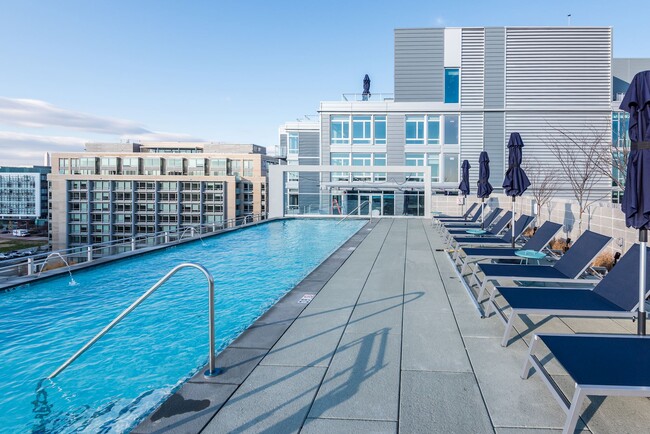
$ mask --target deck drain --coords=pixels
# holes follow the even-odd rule
[[[304,294],[298,302],[300,304],[308,304],[315,296],[315,294]]]

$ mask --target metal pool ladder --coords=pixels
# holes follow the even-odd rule
[[[214,314],[214,280],[212,275],[203,266],[193,263],[182,263],[174,268],[170,271],[104,328],[94,337],[58,368],[46,378],[53,379],[70,365],[130,313],[143,302],[178,271],[184,268],[194,268],[200,270],[205,276],[208,282],[209,304],[209,369],[203,373],[207,377],[216,376],[222,371],[215,366],[215,337]]]

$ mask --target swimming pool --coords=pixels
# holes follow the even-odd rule
[[[28,284],[0,294],[0,422],[3,432],[125,432],[151,411],[167,396],[207,362],[207,286],[205,278],[198,270],[182,270],[53,381],[45,380],[39,389],[39,382],[50,373],[174,266],[182,262],[196,262],[206,267],[215,277],[216,344],[218,352],[224,348],[263,313],[366,223],[354,219],[337,224],[335,220],[282,220],[268,223],[73,272],[77,286],[69,286],[70,276],[64,275]]]

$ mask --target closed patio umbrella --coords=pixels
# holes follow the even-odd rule
[[[521,166],[522,160],[522,149],[524,144],[519,133],[513,132],[510,136],[508,144],[508,166],[502,186],[505,194],[512,197],[512,220],[511,224],[512,232],[512,248],[515,248],[515,197],[523,194],[530,185],[530,181]]]
[[[366,74],[363,81],[363,91],[362,95],[363,97],[363,101],[367,101],[371,95],[370,90],[370,85],[371,81],[368,75],[369,74]]]
[[[648,228],[650,228],[650,71],[643,71],[636,74],[633,78],[622,102],[620,108],[630,114],[628,131],[631,142],[631,147],[628,159],[624,193],[621,209],[625,214],[627,227],[632,227],[639,230],[640,253],[639,278],[638,334],[646,335],[645,295],[646,289],[646,252]]]
[[[481,205],[482,209],[481,216],[481,227],[483,230],[484,216],[484,203],[485,199],[489,197],[493,190],[493,188],[489,182],[490,171],[489,166],[489,159],[487,151],[481,151],[479,159],[479,178],[477,182],[477,197],[481,199]]]
[[[469,170],[471,167],[468,160],[464,160],[461,166],[462,173],[461,177],[461,181],[458,188],[465,198],[470,194],[469,179]],[[461,210],[461,214],[464,207],[465,200],[463,198],[463,204]]]

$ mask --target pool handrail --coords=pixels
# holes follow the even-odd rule
[[[183,263],[178,265],[171,270],[127,308],[98,333],[80,349],[47,377],[50,380],[57,376],[100,339],[137,307],[143,302],[178,271],[184,268],[194,268],[200,270],[205,276],[208,282],[209,304],[208,318],[209,324],[209,369],[204,372],[204,376],[209,377],[216,376],[222,371],[215,366],[215,335],[214,312],[214,279],[210,272],[200,264],[192,263]]]
[[[370,205],[369,204],[369,200],[367,200],[361,203],[346,215],[340,220],[337,223],[337,225],[341,223],[347,219],[349,217],[356,211],[366,204]],[[372,210],[368,210],[370,211],[369,216],[370,216],[370,220],[372,220]]]

